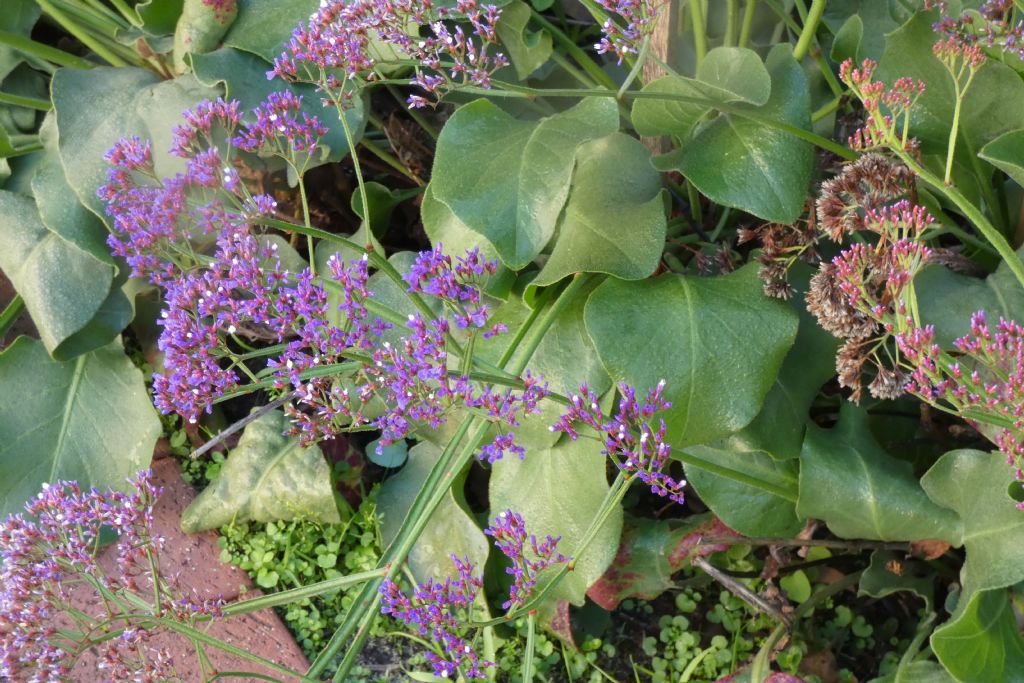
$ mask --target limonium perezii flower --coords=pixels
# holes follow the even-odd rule
[[[508,598],[503,604],[505,610],[525,604],[532,594],[540,573],[555,564],[571,562],[569,558],[556,551],[561,537],[554,537],[547,535],[543,541],[539,541],[535,535],[527,533],[524,520],[520,515],[510,509],[502,511],[484,533],[492,537],[496,546],[513,563],[505,571],[514,578]]]

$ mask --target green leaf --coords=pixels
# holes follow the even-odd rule
[[[1006,263],[1001,261],[996,270],[986,278],[981,279],[953,272],[945,267],[937,265],[928,266],[914,279],[914,286],[917,294],[919,310],[923,321],[935,327],[936,342],[943,348],[951,349],[956,338],[969,334],[971,314],[979,310],[985,310],[993,322],[1000,318],[1024,320],[1024,291]]]
[[[772,492],[716,474],[692,464],[685,465],[686,478],[705,504],[730,527],[747,536],[770,536],[787,537],[795,535],[801,528],[803,519],[796,511],[798,484],[798,466],[795,460],[778,460],[761,450],[732,450],[727,441],[711,445],[697,445],[686,448],[686,452],[714,463],[754,477],[769,484],[792,492],[790,497],[782,497]]]
[[[733,531],[709,514],[689,516],[681,523],[630,516],[626,517],[619,549],[615,559],[600,579],[591,586],[586,595],[604,610],[615,610],[623,599],[631,598],[653,600],[664,592],[677,587],[672,575],[690,566],[694,558],[720,551],[722,546],[700,544],[703,537],[732,535]]]
[[[408,558],[408,565],[419,583],[431,578],[441,580],[445,577],[455,575],[455,568],[449,556],[468,557],[472,564],[482,569],[487,559],[489,549],[486,537],[474,521],[458,503],[453,491],[449,491],[433,513]],[[381,517],[381,533],[385,547],[396,537],[415,497],[443,451],[433,444],[423,442],[410,449],[407,464],[400,472],[383,483],[377,500],[377,509]],[[458,477],[452,489],[463,486],[464,477]]]
[[[1006,173],[1020,185],[1024,185],[1024,128],[1005,133],[987,143],[979,152],[979,156]]]
[[[831,59],[839,64],[847,59],[851,59],[859,65],[863,59],[861,49],[864,33],[864,26],[863,21],[857,14],[848,17],[835,35],[830,54]]]
[[[430,186],[435,200],[445,204],[468,229],[479,234],[491,243],[504,263],[515,270],[523,268],[537,256],[550,240],[569,191],[576,147],[583,142],[611,134],[618,129],[618,115],[614,102],[604,98],[588,98],[566,111],[537,121],[524,121],[512,118],[487,100],[478,100],[462,107],[451,117],[439,137]]]
[[[945,154],[956,101],[953,79],[931,49],[936,39],[932,26],[938,17],[938,12],[919,12],[909,21],[887,37],[885,51],[879,63],[876,77],[890,84],[899,77],[910,77],[927,83],[926,90],[914,106],[910,134],[920,140],[922,154]],[[963,107],[959,124],[957,163],[972,169],[976,168],[978,152],[988,143],[1004,133],[1021,128],[1020,111],[1024,110],[1024,84],[1012,68],[990,58],[976,73],[967,96],[967,106]]]
[[[932,660],[918,660],[905,664],[901,662],[898,668],[885,676],[872,679],[867,683],[951,683],[955,681],[940,664]]]
[[[756,416],[797,333],[797,314],[784,303],[764,296],[755,263],[728,275],[714,278],[666,275],[633,283],[609,278],[591,295],[585,310],[586,327],[611,378],[646,392],[662,379],[666,381],[665,397],[674,404],[666,416],[669,442],[678,447],[708,442],[744,427]]]
[[[380,444],[380,439],[375,439],[367,444],[365,449],[366,457],[372,462],[380,467],[389,468],[398,468],[407,460],[408,452],[408,444],[403,440],[390,444]],[[381,449],[378,454],[378,447]]]
[[[173,55],[175,70],[179,73],[185,73],[189,67],[186,56],[193,53],[202,54],[215,49],[237,16],[238,8],[236,2],[211,3],[206,0],[184,0],[183,8],[175,29]]]
[[[859,594],[880,598],[902,591],[914,593],[924,600],[927,612],[934,611],[934,592],[937,579],[933,570],[924,563],[913,560],[907,560],[905,553],[886,550],[877,550],[872,553],[870,564],[860,580]],[[900,568],[898,574],[888,568],[894,564]]]
[[[261,103],[273,91],[290,91],[303,98],[301,112],[318,117],[328,129],[328,133],[322,138],[317,155],[309,165],[309,169],[323,163],[338,161],[348,155],[348,147],[337,111],[333,106],[325,107],[321,104],[322,96],[312,84],[291,84],[278,79],[268,81],[266,74],[272,65],[257,56],[231,48],[226,47],[207,54],[195,54],[190,57],[196,78],[201,83],[212,88],[224,83],[225,97],[240,100],[244,121],[251,124],[254,120],[249,111]],[[366,126],[365,111],[362,97],[355,97],[346,111],[346,117],[356,142],[361,139]]]
[[[220,527],[233,522],[249,521],[264,522],[302,518],[329,523],[340,522],[340,517],[333,495],[329,468],[318,446],[301,447],[298,437],[282,435],[289,427],[289,419],[280,411],[271,411],[246,426],[236,447],[230,451],[215,480],[195,498],[182,514],[181,527],[187,534]]]
[[[184,0],[145,0],[136,5],[134,9],[143,25],[142,28],[148,33],[155,35],[163,35],[172,33],[183,10]]]
[[[1007,488],[1015,478],[1003,455],[972,450],[954,450],[942,456],[922,478],[922,486],[933,501],[958,513],[963,521],[962,541],[966,551],[966,560],[960,576],[965,595],[1012,585],[1024,579],[1024,516],[1007,493]]]
[[[793,224],[802,213],[813,170],[814,150],[811,144],[765,123],[723,112],[710,122],[700,127],[692,138],[684,142],[677,159],[679,170],[705,195],[717,203],[737,208],[769,221]],[[804,129],[810,129],[810,100],[806,80],[788,45],[777,45],[769,54],[766,65],[772,79],[771,97],[762,107],[736,103],[735,108]]]
[[[479,249],[482,255],[490,260],[498,260],[498,253],[494,246],[481,234],[474,231],[459,219],[447,205],[439,201],[434,197],[432,184],[428,184],[424,191],[421,207],[421,220],[432,245],[443,245],[445,252],[449,254],[460,254],[474,248]]]
[[[664,76],[646,85],[642,91],[646,93],[670,94],[707,101],[707,103],[664,100],[655,98],[640,98],[635,100],[631,113],[631,119],[637,132],[642,135],[670,135],[686,136],[697,121],[713,110],[711,105],[741,102],[758,106],[768,103],[772,86],[771,76],[758,55],[750,49],[734,47],[716,47],[709,52],[698,68],[696,78],[677,76]]]
[[[126,479],[149,465],[156,441],[161,431],[160,422],[149,401],[141,372],[132,365],[118,342],[67,362],[53,362],[40,342],[22,336],[0,354],[0,515],[17,512],[22,504],[38,492],[42,484],[63,480],[79,481],[83,486],[127,488]]]
[[[490,481],[489,496],[492,517],[509,507],[522,515],[528,532],[542,538],[548,535],[562,537],[557,550],[575,559],[575,567],[552,590],[539,608],[544,619],[549,619],[559,600],[566,600],[578,606],[583,604],[586,592],[604,573],[615,557],[620,538],[623,520],[621,507],[615,508],[584,553],[580,555],[577,549],[591,523],[596,517],[609,488],[605,475],[606,461],[597,443],[585,440],[573,441],[565,439],[553,448],[532,450],[524,461],[509,457],[495,463]],[[546,578],[542,575],[535,590],[543,590]]]
[[[909,463],[894,458],[882,449],[871,434],[867,422],[867,412],[845,401],[841,407],[839,423],[829,430],[809,425],[801,457],[798,515],[823,519],[839,537],[891,541],[937,539],[957,544],[961,541],[962,525],[959,516],[931,501],[913,474]]]
[[[519,79],[524,80],[550,58],[552,51],[552,35],[545,30],[529,32],[527,28],[531,14],[530,9],[522,0],[514,0],[502,8],[501,16],[496,26],[497,35],[502,45],[507,51]]]
[[[978,591],[955,618],[935,630],[931,637],[931,647],[940,661],[957,681],[965,683],[989,683],[995,681],[1018,683],[1024,680],[1024,645],[1009,597],[1004,590]]]
[[[847,58],[852,58],[858,63],[866,57],[877,61],[881,56],[886,44],[886,35],[898,28],[907,18],[893,11],[891,2],[884,0],[830,0],[827,4],[822,20],[835,35],[830,56],[837,64]]]
[[[224,39],[224,44],[255,54],[268,61],[272,61],[282,53],[284,44],[289,41],[297,24],[304,21],[319,8],[319,0],[236,0],[238,7],[238,15]]]
[[[219,91],[204,87],[191,75],[163,82],[150,71],[128,67],[117,68],[99,67],[91,70],[61,69],[54,75],[51,86],[59,134],[59,148],[67,179],[81,202],[99,216],[104,217],[104,204],[96,195],[97,188],[106,183],[109,166],[103,156],[117,140],[129,134],[153,140],[153,156],[157,173],[162,177],[184,170],[184,160],[170,155],[172,129],[181,123],[181,112],[204,99],[220,95]]]
[[[91,321],[110,294],[114,273],[111,265],[98,259],[43,225],[35,203],[29,198],[0,190],[0,266],[22,297],[48,352],[56,358],[63,357],[61,345]]]
[[[666,223],[660,176],[649,163],[650,153],[637,139],[615,132],[609,136],[581,144],[576,151],[576,169],[567,201],[558,225],[558,235],[551,254],[534,284],[540,286],[552,284],[575,272],[602,272],[627,280],[646,278],[656,269],[664,246]]]

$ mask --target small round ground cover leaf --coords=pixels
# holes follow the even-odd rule
[[[245,427],[237,446],[230,451],[217,476],[182,513],[181,527],[187,534],[217,528],[233,521],[249,521],[264,522],[302,518],[329,523],[340,522],[340,516],[334,500],[329,468],[318,445],[301,447],[298,437],[282,435],[289,428],[289,420],[282,411],[271,411]]]
[[[967,604],[959,609],[953,619],[934,631],[930,640],[935,655],[957,681],[964,683],[1019,683],[1024,681],[1024,645],[1009,595],[1004,589],[975,592]]]
[[[959,545],[961,540],[962,524],[957,514],[929,499],[908,462],[896,459],[882,449],[870,432],[866,411],[849,403],[843,403],[837,426],[828,430],[809,425],[800,459],[799,499],[796,510],[800,516],[821,519],[827,523],[831,531],[840,537],[889,541],[936,539]]]
[[[734,450],[718,442],[713,445],[696,445],[685,448],[686,452],[718,465],[751,476],[790,493],[784,497],[770,491],[720,475],[691,464],[685,466],[686,478],[705,504],[733,529],[747,536],[768,536],[785,537],[792,536],[800,530],[803,518],[795,511],[798,492],[798,466],[795,460],[777,460],[763,450]]]
[[[95,316],[110,294],[114,275],[113,266],[65,239],[42,223],[36,203],[30,198],[0,189],[0,266],[22,298],[48,352],[59,358],[62,344],[87,325]]]
[[[173,128],[182,123],[181,113],[204,99],[217,97],[221,91],[203,86],[191,75],[164,81],[150,71],[128,67],[115,68],[99,67],[91,70],[59,69],[52,79],[51,88],[59,135],[59,148],[67,180],[83,204],[101,217],[105,217],[104,203],[96,195],[97,189],[107,182],[108,165],[103,156],[119,138],[136,135],[153,141],[153,157],[157,173],[166,176],[184,170],[184,160],[169,154]]]
[[[585,141],[606,136],[618,130],[618,111],[613,101],[603,98],[588,98],[568,110],[537,121],[517,120],[487,100],[478,100],[460,108],[446,124],[438,140],[430,187],[434,199],[446,205],[460,222],[489,241],[505,265],[517,270],[523,268],[539,254],[554,234],[558,218],[569,192],[576,147]],[[433,216],[424,212],[425,221]]]
[[[575,567],[553,588],[539,608],[542,621],[547,622],[554,616],[559,601],[565,600],[577,606],[584,604],[586,592],[604,573],[614,559],[618,549],[623,521],[622,507],[615,507],[583,555],[577,553],[580,542],[595,518],[610,487],[606,478],[606,458],[600,454],[600,444],[586,439],[575,441],[564,439],[553,448],[531,450],[524,461],[508,456],[494,464],[489,487],[489,496],[492,518],[508,507],[522,516],[528,532],[543,540],[546,535],[561,536],[558,551],[575,559]],[[546,581],[543,574],[535,590],[542,590]]]
[[[147,395],[142,374],[125,355],[121,344],[114,343],[68,362],[53,361],[39,341],[21,337],[0,354],[0,516],[19,511],[23,503],[38,492],[42,484],[63,480],[75,480],[86,486],[127,488],[126,479],[149,465],[161,425]]]
[[[467,557],[481,573],[487,559],[489,548],[486,536],[470,515],[460,505],[454,491],[464,480],[460,476],[433,513],[409,555],[408,564],[419,583],[431,578],[438,580],[457,574],[450,556]],[[407,463],[401,471],[383,482],[377,501],[377,509],[381,519],[381,534],[385,546],[391,543],[399,532],[413,501],[442,454],[442,449],[424,441],[410,449]]]
[[[795,222],[802,213],[813,170],[814,150],[811,144],[765,123],[725,112],[698,128],[693,137],[685,141],[672,164],[706,196],[719,204],[740,209],[766,220],[787,224]],[[734,105],[737,109],[803,129],[810,129],[810,99],[806,80],[788,45],[777,45],[768,55],[766,66],[772,78],[771,98],[760,107],[742,103]]]
[[[930,498],[938,504],[959,514],[963,524],[962,541],[966,551],[966,560],[960,575],[965,594],[1009,586],[1024,580],[1024,516],[1007,493],[1007,487],[1015,479],[1002,454],[963,449],[946,453],[925,473],[921,483]]]
[[[742,428],[756,416],[797,333],[798,315],[783,302],[763,296],[757,264],[750,264],[728,275],[710,278],[669,274],[635,283],[609,278],[594,291],[585,308],[586,328],[607,371],[615,381],[627,383],[643,393],[665,379],[665,396],[674,405],[664,416],[668,426],[668,439],[675,447],[706,443]]]
[[[533,283],[539,286],[551,284],[576,272],[602,272],[630,281],[647,277],[656,269],[664,246],[666,223],[660,176],[649,163],[651,153],[638,140],[620,133],[582,143],[576,150],[576,165],[567,201],[558,224],[558,237],[543,269]]]

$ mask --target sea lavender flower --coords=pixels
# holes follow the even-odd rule
[[[428,638],[442,650],[443,656],[430,650],[425,655],[437,675],[447,679],[459,673],[470,679],[486,679],[483,669],[495,665],[480,658],[466,638],[464,622],[470,617],[474,600],[483,584],[482,577],[473,575],[474,567],[466,558],[460,560],[454,553],[451,557],[456,569],[456,576],[446,578],[442,583],[431,579],[416,588],[411,597],[407,596],[393,580],[387,578],[379,589],[381,596],[381,613],[392,617],[415,629],[421,637]]]
[[[966,9],[958,16],[947,15],[948,3],[926,1],[925,9],[938,8],[944,15],[932,26],[935,32],[964,47],[972,46],[981,47],[1014,55],[1020,59],[1024,59],[1024,21],[1012,22],[1014,6],[1013,0],[987,0],[977,10],[979,18]]]
[[[557,552],[557,546],[561,537],[548,536],[540,542],[534,534],[527,534],[524,520],[519,514],[508,509],[501,512],[491,525],[483,532],[493,538],[496,546],[513,564],[505,570],[514,578],[508,600],[501,605],[506,610],[523,605],[529,600],[541,572],[556,564],[571,562],[571,559]]]
[[[302,111],[302,98],[289,91],[271,92],[265,101],[252,110],[256,122],[244,126],[232,143],[242,150],[281,157],[301,169],[317,150],[320,139],[329,132],[318,118]]]
[[[629,54],[637,54],[643,39],[653,31],[657,20],[658,8],[655,4],[655,0],[596,0],[610,15],[601,28],[604,37],[593,47],[600,54],[612,52],[617,56],[619,65]]]
[[[481,286],[485,279],[497,272],[498,262],[485,260],[476,247],[454,260],[443,252],[443,245],[439,242],[433,250],[420,252],[403,279],[408,283],[410,292],[424,293],[443,301],[453,312],[456,325],[461,329],[486,327],[489,315],[488,305],[481,303]],[[484,332],[484,337],[489,338],[508,330],[504,324],[496,324]]]
[[[840,78],[861,101],[867,115],[865,125],[850,137],[849,144],[857,151],[868,151],[882,147],[888,147],[901,150],[916,151],[918,142],[908,137],[909,123],[913,108],[925,89],[925,83],[908,78],[897,79],[890,88],[886,89],[885,84],[873,78],[877,63],[870,59],[864,59],[859,68],[855,67],[852,59],[848,59],[840,65]]]
[[[87,647],[99,648],[102,681],[167,680],[176,676],[168,653],[147,645],[153,629],[120,612],[130,593],[134,613],[145,600],[154,612],[189,624],[201,617],[220,615],[221,601],[198,601],[180,597],[180,591],[159,574],[159,554],[163,540],[152,533],[152,506],[161,491],[154,483],[150,472],[141,472],[130,481],[130,492],[83,490],[75,482],[57,482],[43,486],[42,491],[25,505],[26,515],[9,515],[0,528],[0,679],[15,681],[64,681],[70,673],[76,653]],[[70,586],[102,585],[99,597],[105,608],[95,617],[69,608]],[[116,573],[107,573],[94,558],[102,526],[118,533]],[[74,628],[57,630],[61,621],[70,621]],[[153,604],[153,595],[160,595],[160,604]],[[118,600],[107,599],[112,592]],[[100,636],[93,642],[90,633]]]
[[[599,404],[599,398],[586,384],[581,385],[579,393],[571,396],[569,409],[550,430],[567,434],[573,441],[579,437],[578,426],[586,425],[604,436],[603,454],[611,458],[618,468],[629,475],[634,475],[650,487],[651,492],[679,503],[684,501],[685,480],[675,480],[664,471],[670,462],[671,447],[665,440],[666,426],[664,420],[659,420],[657,429],[652,428],[650,423],[655,413],[671,408],[671,403],[663,398],[665,383],[663,379],[654,388],[649,390],[642,401],[637,399],[635,389],[622,383],[619,388],[621,396],[616,412],[610,416],[606,416]]]
[[[454,8],[434,7],[430,0],[401,0],[385,2],[381,0],[324,0],[308,22],[296,28],[283,54],[276,59],[268,77],[316,84],[336,106],[345,107],[353,95],[351,84],[373,79],[381,49],[390,48],[419,62],[412,83],[421,87],[429,97],[413,94],[407,102],[412,108],[434,104],[449,91],[466,84],[490,88],[490,78],[494,71],[508,64],[507,57],[491,49],[497,42],[495,28],[501,12],[495,5],[480,5],[476,0],[457,0]],[[432,35],[419,37],[413,26],[428,27]],[[450,27],[448,21],[468,21],[469,33],[461,26]]]

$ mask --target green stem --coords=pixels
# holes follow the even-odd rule
[[[840,95],[835,97],[828,103],[824,105],[812,114],[811,119],[812,124],[818,122],[837,110],[842,102],[842,96]]]
[[[388,91],[401,106],[406,107],[406,112],[432,139],[436,140],[439,136],[439,132],[423,115],[417,108],[407,108],[404,100],[396,87],[390,84],[385,87]]]
[[[300,600],[328,594],[384,575],[385,569],[375,569],[358,573],[317,582],[299,587],[230,604],[223,608],[223,613],[228,617],[280,606]]]
[[[139,17],[138,13],[125,2],[125,0],[110,0],[112,4],[130,24],[136,28],[141,28],[143,24]]]
[[[312,228],[307,194],[303,178],[296,170],[297,178],[300,194],[304,225],[308,228]],[[307,234],[306,237],[310,274],[314,277],[317,275],[316,270],[315,256],[313,239],[312,235]],[[364,213],[368,212],[364,204]]]
[[[48,111],[53,107],[49,100],[0,92],[0,104],[5,104],[43,111]]]
[[[29,38],[5,31],[0,31],[0,43],[25,53],[61,66],[82,69],[88,69],[95,68],[96,64],[85,59],[59,49],[40,43]]]
[[[524,654],[521,671],[521,678],[523,683],[532,683],[534,676],[534,667],[536,627],[536,614],[532,612],[527,615],[527,634]]]
[[[650,45],[650,36],[646,36],[643,41],[636,61],[629,73],[617,92],[616,99],[621,99],[632,84],[634,80],[638,77],[647,58]]]
[[[691,12],[691,20],[693,24],[694,40],[694,47],[696,58],[696,64],[698,68],[705,57],[707,52],[707,41],[705,20],[703,14],[703,0],[689,0],[689,4]]]
[[[341,123],[356,177],[359,191],[364,212],[363,222],[365,226],[367,235],[371,235],[371,222],[369,214],[369,203],[361,167],[357,152],[353,135],[344,110],[341,105],[340,95],[335,103],[339,119]]]
[[[36,0],[40,7],[62,27],[97,55],[105,60],[112,66],[121,67],[129,66],[128,62],[120,57],[95,38],[86,30],[81,27],[76,23],[61,10],[57,8],[48,0]]]
[[[959,84],[957,84],[958,91],[956,96],[952,123],[950,129],[947,147],[948,145],[943,181],[945,185],[951,185],[951,176],[954,159],[961,111],[963,100],[963,91],[959,91]]]
[[[794,58],[798,61],[802,61],[807,54],[814,39],[817,28],[828,0],[813,0],[811,8],[802,28],[799,39],[793,53]]]
[[[788,488],[776,485],[740,471],[729,468],[677,449],[672,449],[672,457],[680,461],[711,473],[771,494],[793,503],[797,502],[798,492],[796,487]]]
[[[413,173],[407,168],[395,157],[383,148],[365,137],[360,141],[360,145],[365,149],[376,156],[389,166],[394,169],[420,187],[425,185],[424,181]]]
[[[598,84],[610,90],[616,90],[616,85],[613,79],[581,48],[558,27],[547,19],[531,6],[531,19],[551,34],[554,39]]]
[[[724,47],[733,47],[736,43],[736,28],[739,16],[738,0],[727,0],[726,21],[725,33],[723,43]]]
[[[746,47],[750,38],[754,16],[754,12],[756,4],[756,0],[747,0],[744,10],[744,14],[738,42],[738,47]]]
[[[14,324],[19,318],[24,310],[25,306],[23,298],[16,294],[13,298],[0,314],[0,341],[4,338]]]

